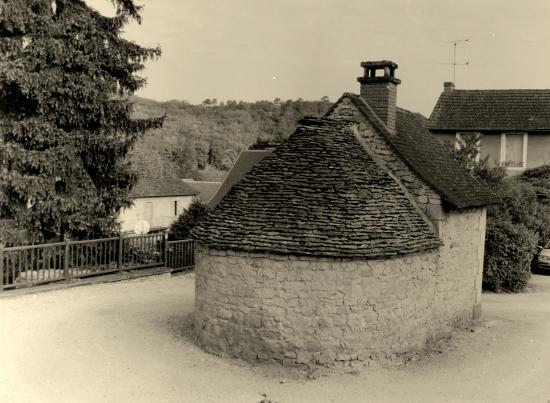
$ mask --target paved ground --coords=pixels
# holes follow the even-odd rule
[[[534,276],[530,292],[517,295],[484,295],[484,321],[477,326],[459,331],[454,337],[435,346],[430,355],[400,368],[372,370],[349,374],[324,374],[311,381],[276,367],[257,367],[205,354],[194,346],[191,339],[188,316],[192,312],[194,283],[192,274],[175,278],[103,284],[0,299],[0,402],[221,402],[258,403],[265,392],[271,400],[282,403],[300,402],[550,402],[550,276]]]

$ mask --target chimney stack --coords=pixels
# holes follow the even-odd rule
[[[444,93],[448,93],[452,92],[455,88],[455,86],[454,82],[444,82]]]
[[[397,87],[402,81],[394,77],[394,73],[398,66],[397,64],[391,61],[384,60],[382,61],[373,61],[361,62],[361,65],[364,69],[364,77],[358,77],[357,81],[361,84],[360,94],[367,102],[376,113],[381,120],[385,123],[390,132],[395,133],[396,129],[396,109]]]

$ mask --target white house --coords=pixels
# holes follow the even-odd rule
[[[120,214],[121,232],[126,233],[134,232],[136,225],[142,221],[146,221],[151,230],[162,230],[168,228],[173,221],[186,209],[188,208],[198,191],[182,180],[174,178],[165,178],[149,179],[141,178],[131,192],[130,196],[133,200],[133,205],[129,208],[122,210]]]

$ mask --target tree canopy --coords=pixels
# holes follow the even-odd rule
[[[188,209],[181,213],[175,221],[171,225],[169,231],[169,240],[181,240],[190,238],[192,231],[207,215],[209,210],[207,205],[198,198],[194,198]]]
[[[130,205],[128,194],[136,179],[125,156],[141,134],[146,130],[161,127],[163,118],[151,117],[140,119],[133,117],[132,94],[145,85],[145,80],[135,74],[143,69],[146,60],[160,56],[160,48],[146,48],[120,37],[123,28],[131,19],[140,22],[140,6],[135,5],[133,0],[111,0],[116,9],[115,17],[104,17],[81,0],[0,0],[0,219],[4,227],[3,241],[14,242],[43,242],[68,236],[75,238],[106,236],[118,232],[117,218],[120,208]]]
[[[282,100],[247,102],[230,100],[225,102],[206,100],[200,105],[194,105],[184,101],[159,102],[142,98],[136,98],[136,114],[141,117],[148,117],[162,114],[166,114],[166,121],[161,129],[150,131],[138,141],[130,154],[130,159],[141,175],[148,177],[161,177],[194,178],[198,180],[221,180],[223,176],[233,165],[240,151],[247,149],[251,146],[255,148],[281,143],[296,129],[297,121],[306,116],[323,116],[332,105],[326,96],[323,100],[310,101],[298,100]]]

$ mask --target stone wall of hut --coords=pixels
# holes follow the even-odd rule
[[[443,246],[433,251],[378,260],[354,260],[276,255],[217,250],[199,247],[196,270],[195,327],[198,344],[211,353],[253,360],[273,360],[293,364],[364,364],[391,360],[403,353],[423,348],[427,340],[448,332],[455,324],[469,321],[479,315],[483,261],[483,239],[485,232],[485,209],[473,209],[468,211],[447,213],[439,227]]]

